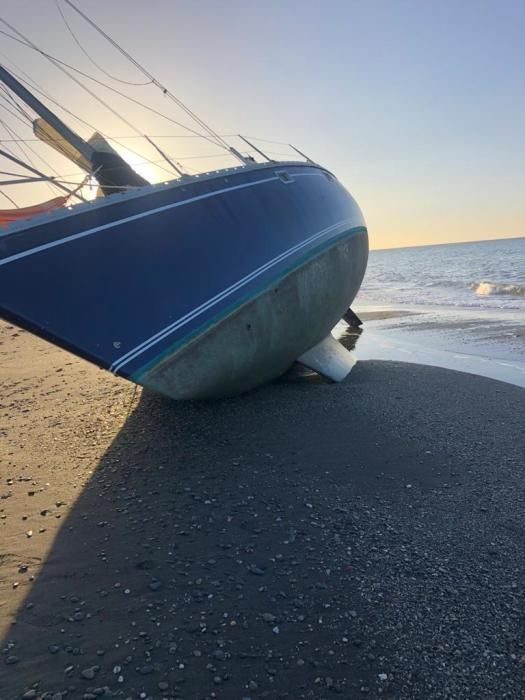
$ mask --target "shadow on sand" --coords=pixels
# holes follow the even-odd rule
[[[213,403],[176,403],[145,393],[110,446],[71,511],[7,638],[20,662],[0,668],[1,698],[37,697],[47,691],[53,697],[93,699],[115,693],[122,697],[183,698],[321,698],[338,692],[347,698],[360,689],[377,689],[382,656],[395,641],[383,632],[382,608],[367,597],[371,540],[377,507],[386,515],[416,506],[451,476],[440,455],[428,455],[427,445],[400,433],[392,412],[429,411],[434,397],[407,400],[408,370],[398,370],[397,386],[391,387],[395,371],[379,363],[358,364],[349,381],[338,386],[285,381],[237,399]],[[391,680],[391,697],[395,696],[396,680]]]

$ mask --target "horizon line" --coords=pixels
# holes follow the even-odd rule
[[[515,236],[500,237],[496,238],[480,239],[434,243],[394,246],[378,248],[370,248],[370,252],[376,252],[390,250],[399,250],[409,248],[432,247],[454,245],[458,245],[468,243],[475,243],[512,240],[523,238],[525,238],[525,234],[519,234]]]

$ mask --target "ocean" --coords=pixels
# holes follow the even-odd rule
[[[371,251],[366,276],[358,297],[359,304],[434,305],[482,309],[512,309],[525,311],[525,237],[500,240]]]
[[[391,359],[437,365],[488,376],[525,387],[525,237],[508,239],[371,251],[366,276],[352,308],[364,319],[363,331],[354,350],[358,359]],[[339,324],[338,333],[345,336],[344,325]]]

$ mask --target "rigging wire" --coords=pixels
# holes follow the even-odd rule
[[[15,201],[15,200],[8,195],[2,190],[0,188],[0,194],[1,194],[11,203],[16,207],[14,208],[19,208],[19,206]]]
[[[258,141],[277,145],[287,146],[291,145],[287,142],[285,142],[275,141],[271,140],[257,137],[248,135],[248,138]]]
[[[63,184],[78,184],[68,178],[80,176],[84,174],[78,172],[63,173],[52,179]],[[160,167],[158,163],[166,162],[164,158],[152,161],[144,160],[134,163],[135,166],[147,164],[154,165]],[[213,157],[214,159],[218,155],[224,157],[224,154],[210,154],[206,156],[189,156],[178,159],[181,160],[189,160]],[[185,169],[194,173],[203,172],[191,168],[184,164]],[[167,155],[175,160],[176,156],[171,156]],[[171,175],[172,175],[172,171],[166,170]],[[114,187],[120,187],[119,185]]]
[[[189,134],[148,134],[149,138],[164,139],[174,139],[179,138],[183,139],[188,138],[200,138],[200,136]],[[80,121],[84,121],[77,116],[58,103],[46,93],[41,90],[39,92],[62,109],[68,112],[71,116]],[[120,135],[110,137],[113,139],[134,139],[143,138],[144,136],[131,135]],[[272,143],[284,145],[290,145],[283,142],[275,142],[251,136],[247,137],[253,140],[262,141],[269,143]],[[267,152],[279,155],[293,155],[289,153],[269,151]],[[12,71],[11,71],[20,82],[26,82],[29,86],[29,82],[23,80]],[[237,134],[224,134],[221,136],[231,138],[237,136]],[[23,139],[26,141],[40,141],[36,138],[31,139]],[[83,122],[84,123],[94,129],[95,128]],[[225,154],[216,154],[219,155],[227,155]],[[32,88],[36,90],[38,88]]]
[[[0,85],[0,88],[5,95],[22,117],[26,118],[29,121],[31,121],[31,117],[25,109],[14,97],[9,90],[5,85]]]
[[[162,138],[171,138],[196,137],[203,138],[227,150],[228,154],[237,157],[244,162],[243,156],[237,151],[229,146],[225,140],[161,83],[142,65],[70,0],[62,0],[78,14],[141,72],[147,77],[148,81],[142,83],[123,80],[109,73],[94,60],[79,40],[65,16],[59,0],[55,0],[56,7],[68,31],[79,48],[95,67],[111,79],[128,85],[141,86],[152,84],[158,88],[203,129],[210,135],[200,133],[122,92],[90,75],[46,53],[1,17],[0,21],[24,41],[1,30],[2,34],[36,51],[45,57],[79,86],[137,134],[137,137],[126,136],[120,138],[143,138],[144,134],[129,121],[67,70],[71,70],[163,118],[192,133],[183,135],[170,135]],[[7,91],[2,87],[18,112],[27,119],[32,119]],[[282,145],[288,145],[283,142],[273,141],[256,137],[249,137],[258,141]],[[105,136],[130,152],[143,157],[114,138]],[[218,157],[218,153],[211,155],[187,157],[181,159]],[[87,123],[53,100],[60,107],[82,122]],[[4,105],[0,105],[19,120],[24,121]],[[26,143],[30,140],[11,139],[15,143]],[[287,156],[292,154],[274,152],[273,155]],[[35,155],[45,162],[33,149],[27,146]],[[163,170],[171,174],[167,169],[157,166]],[[150,164],[154,165],[155,161],[148,160]]]
[[[97,132],[107,139],[113,141],[134,155],[140,158],[145,158],[142,154],[121,143],[116,139],[125,137],[111,137],[73,112],[55,99],[52,95],[40,86],[24,71],[11,60],[9,62],[14,66],[16,70],[11,69],[11,73],[22,83],[27,85],[30,89],[37,92],[62,110],[74,119],[88,128],[93,132]],[[21,141],[42,142],[37,138],[32,139],[12,139],[7,141]],[[141,134],[140,136],[126,137],[124,138],[144,138]],[[15,71],[19,71],[26,78],[20,77],[22,76]],[[164,169],[167,173],[168,171],[171,175],[171,171]],[[151,162],[147,160],[143,162]]]
[[[8,25],[11,29],[21,35],[26,42],[23,42],[0,30],[1,33],[21,43],[26,43],[31,48],[42,54],[83,89],[89,93],[92,97],[105,106],[116,116],[123,121],[142,138],[143,134],[127,120],[115,111],[100,98],[65,69],[58,65],[59,61],[50,56],[41,50],[24,37],[15,29],[9,25]],[[141,154],[120,143],[119,141],[108,136],[93,126],[88,124],[90,128],[102,134],[105,138],[110,139],[133,154],[142,158],[145,157]],[[79,120],[86,124],[85,120],[80,119],[79,117],[63,106],[59,105],[66,111]],[[172,172],[159,165],[157,167],[172,175]],[[0,21],[7,24],[4,19],[0,18]],[[55,100],[51,100],[58,104]],[[38,91],[42,94],[41,90]]]
[[[44,56],[60,70],[73,80],[76,84],[87,92],[92,97],[102,104],[115,116],[123,121],[127,126],[141,136],[141,133],[131,122],[121,115],[74,76],[65,68],[63,67],[62,62],[46,53],[40,49],[31,41],[4,19],[0,18],[1,22],[6,25],[26,42],[32,48]],[[12,38],[8,33],[1,32]]]
[[[11,64],[16,70],[10,69],[11,73],[21,82],[44,97],[65,112],[70,116],[93,131],[97,131],[96,127],[87,122],[76,114],[63,105],[54,98],[36,82],[24,71],[10,59],[8,59]],[[4,54],[0,52],[0,56],[6,58]],[[36,138],[31,140],[36,141],[40,141],[40,139]],[[100,133],[105,136],[105,134],[99,130]],[[132,138],[139,138],[137,135]],[[25,76],[25,79],[21,77],[21,75]],[[0,33],[4,33],[1,29]],[[16,40],[13,36],[12,38]]]
[[[195,131],[186,125],[175,120],[169,116],[158,111],[146,104],[127,95],[126,94],[71,65],[43,51],[28,41],[23,41],[0,29],[0,33],[17,42],[40,53],[49,59],[55,61],[89,79],[124,98],[163,118],[180,127],[191,132],[188,134],[182,134],[150,135],[150,138],[207,138],[205,135]],[[41,93],[69,114],[96,131],[96,128],[90,125],[52,98],[44,91],[40,89],[40,95]],[[248,138],[261,142],[268,143],[276,145],[289,146],[288,142],[276,141],[259,137],[248,135]],[[114,140],[118,138],[122,139],[141,138],[145,137],[142,133],[138,133],[137,136],[124,136],[112,137]],[[237,136],[237,134],[220,134],[221,141],[225,138],[232,138]],[[37,84],[23,71],[21,71],[35,86]],[[293,155],[288,153],[279,153],[273,152],[274,155]],[[226,146],[229,150],[227,143]]]
[[[131,86],[145,86],[151,84],[151,80],[140,82],[134,82],[121,79],[114,76],[108,72],[94,60],[82,44],[72,29],[60,5],[59,0],[55,0],[56,7],[68,31],[79,48],[89,60],[92,64],[108,77],[118,82]]]
[[[58,174],[57,170],[42,156],[31,146],[26,142],[25,144],[26,148],[34,154],[47,168],[55,173],[55,175],[59,175]],[[16,144],[24,143],[24,140],[20,139],[18,133],[11,127],[10,127],[2,121],[1,122],[11,135],[17,138]],[[29,122],[32,124],[32,121]]]
[[[5,20],[0,17],[1,22],[18,35],[22,40],[4,31],[0,30],[3,35],[36,51],[45,57],[90,95],[126,124],[138,136],[131,136],[127,135],[119,138],[141,138],[145,136],[135,126],[94,93],[78,79],[68,72],[67,68],[98,84],[128,100],[166,119],[191,133],[180,135],[168,135],[154,138],[203,138],[218,146],[227,149],[229,155],[240,155],[231,149],[223,138],[237,135],[219,135],[213,130],[157,80],[142,66],[88,17],[69,0],[63,0],[110,42],[123,55],[149,78],[148,82],[142,83],[133,83],[119,79],[103,70],[89,55],[73,32],[59,4],[59,0],[55,0],[58,10],[68,29],[79,47],[95,66],[112,79],[125,84],[142,85],[153,84],[160,89],[204,129],[210,134],[212,138],[200,133],[139,101],[132,98],[113,87],[82,71],[46,53]],[[76,115],[52,98],[44,91],[38,91],[74,117],[96,131],[97,129]],[[18,111],[31,122],[32,119],[4,88],[2,88]],[[180,160],[212,158],[227,154],[209,154],[201,156],[188,156]],[[102,134],[107,138],[117,143],[130,152],[143,158],[141,154],[120,143],[117,139]],[[255,140],[275,144],[288,145],[283,142],[273,141],[251,136]],[[13,139],[13,143],[28,143],[29,139]],[[19,120],[24,121],[2,104],[0,105]],[[145,162],[155,165],[160,161],[146,160]],[[158,165],[158,167],[171,175],[171,171]],[[291,155],[287,153],[274,153],[274,155]],[[38,157],[45,162],[34,150],[30,149]]]
[[[0,138],[0,146],[3,146],[3,147],[6,152],[7,152],[14,157],[16,157],[16,156],[12,149],[7,146],[4,146],[3,145],[3,139]]]
[[[56,170],[42,157],[29,145],[25,144],[26,148],[33,153],[33,155],[40,159],[46,166],[56,174],[58,174]],[[17,143],[16,145],[22,153],[24,158],[28,161],[31,166],[35,169],[35,163],[25,150],[21,143]],[[8,125],[2,120],[0,118],[0,123],[8,133],[12,136],[18,137],[17,132]],[[54,195],[55,193],[49,180],[45,183]]]
[[[100,133],[105,138],[109,141],[112,141],[130,153],[142,159],[139,164],[148,163],[152,164],[156,162],[148,159],[144,159],[144,155],[124,144],[118,139],[123,138],[143,138],[143,134],[139,136],[111,137],[90,123],[80,117],[59,102],[33,80],[21,69],[10,61],[12,65],[26,77],[26,79],[22,78],[18,73],[11,69],[12,74],[22,83],[24,83],[54,104],[80,123],[89,128],[91,131]],[[157,164],[158,168],[171,175],[172,171]],[[42,142],[39,138],[23,140],[20,141]],[[10,140],[16,142],[17,138]]]
[[[23,109],[14,99],[7,88],[1,85],[3,91],[19,109],[20,113],[26,118],[30,127],[32,126],[33,119],[30,114]],[[33,153],[47,168],[55,173],[55,175],[58,175],[57,170],[42,156],[31,146],[26,142],[25,144],[27,149]],[[18,133],[13,128],[9,128],[3,121],[2,123],[8,132],[12,137],[16,137],[16,143],[19,144],[24,142],[24,140],[20,139]],[[0,96],[5,100],[5,96],[1,95]],[[31,163],[34,167],[34,163],[30,160]],[[24,127],[28,125],[24,123]],[[4,107],[5,110],[5,105],[0,105]],[[17,116],[14,113],[13,116]]]
[[[152,161],[148,160],[144,160],[134,163],[134,166],[138,166],[147,164],[151,165],[155,165],[157,167],[161,167],[157,164],[165,162],[164,158]],[[67,178],[79,175],[75,172],[76,173],[63,174],[59,176],[55,179],[61,178],[59,181],[66,181],[61,179],[63,178]],[[177,160],[198,159],[202,157],[201,156],[187,156],[189,157],[180,158]],[[211,157],[216,157],[216,153],[211,156],[203,156],[202,158]],[[168,157],[173,158],[174,161],[177,156],[170,156],[168,153]],[[166,170],[171,176],[173,171]],[[184,165],[185,168],[189,170],[188,166]],[[200,172],[195,170],[192,172]]]
[[[155,85],[158,88],[168,97],[181,109],[212,136],[220,144],[229,151],[230,149],[229,145],[208,125],[178,98],[172,93],[162,84],[145,68],[137,61],[91,19],[70,0],[63,0],[108,41]]]
[[[165,118],[181,127],[190,131],[194,134],[209,141],[214,145],[218,145],[210,138],[184,125],[130,97],[110,86],[57,59],[43,51],[2,18],[0,18],[0,21],[6,25],[22,37],[23,41],[1,30],[0,33],[36,51],[45,57],[95,99],[102,104],[116,116],[126,123],[139,137],[143,138],[144,136],[137,128],[112,108],[103,100],[94,93],[79,80],[69,73],[62,65],[66,66],[72,70],[75,71],[120,95],[125,98]],[[126,146],[115,139],[104,134],[94,127],[89,127],[100,132],[104,137],[113,141],[130,152],[142,158],[143,155]],[[158,168],[172,175],[171,171],[161,165],[157,165]],[[65,110],[77,119],[81,119],[75,115],[64,107],[59,105]],[[230,150],[228,146],[229,155]]]
[[[27,122],[23,120],[21,116],[17,114],[13,111],[5,104],[0,103],[0,107],[10,114],[12,116],[19,121],[25,125],[23,126],[27,126]],[[7,101],[4,95],[0,94],[0,98],[4,99],[4,101]]]
[[[21,143],[17,143],[16,145],[22,154],[24,158],[29,161],[29,162],[34,168],[34,164],[31,160],[30,156],[28,156]],[[0,120],[0,125],[2,125],[7,132],[8,132],[12,137],[15,132],[6,124],[6,122],[1,119]],[[12,149],[11,152],[12,154]]]
[[[57,68],[61,66],[65,67],[107,89],[127,100],[165,119],[179,127],[189,131],[195,137],[203,138],[213,144],[225,148],[229,151],[231,147],[218,144],[210,137],[197,131],[148,105],[120,91],[112,86],[57,58],[41,49],[28,40],[22,40],[0,29],[0,33],[13,40],[39,53],[49,60],[55,63]],[[83,85],[62,68],[61,70],[67,74],[78,84]],[[143,137],[143,134],[139,130],[135,129],[138,136]],[[101,99],[95,96],[98,101],[107,106]],[[8,25],[15,33],[17,30]],[[0,21],[7,24],[1,17]]]
[[[28,175],[6,171],[0,170],[0,174],[2,175],[27,179],[31,177]]]
[[[9,154],[5,149],[0,149],[0,155],[2,155],[18,165],[32,172],[40,177],[44,179],[53,181],[58,188],[67,192],[69,197],[73,195],[82,200],[85,201],[85,199],[75,191],[73,192],[63,185],[57,182],[52,178],[46,175],[40,171],[28,164],[19,159],[15,156]]]

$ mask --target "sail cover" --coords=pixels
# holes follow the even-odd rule
[[[33,121],[33,129],[35,136],[45,143],[53,148],[74,163],[79,167],[86,172],[91,172],[92,168],[91,163],[55,129],[47,122],[42,118],[38,118]]]
[[[68,199],[68,196],[60,196],[40,204],[23,208],[4,210],[0,210],[0,226],[8,224],[17,221],[30,218],[39,214],[52,211],[65,205]]]
[[[93,170],[96,172],[95,176],[98,181],[103,192],[106,195],[121,191],[125,191],[130,187],[142,187],[150,183],[133,170],[130,166],[117,152],[100,133],[96,132],[88,139],[88,144],[93,148],[92,165]]]
[[[33,131],[38,138],[66,157],[86,172],[93,172],[100,185],[103,194],[107,195],[126,190],[130,187],[141,187],[149,184],[147,180],[134,171],[131,167],[117,152],[100,133],[96,132],[86,141],[93,149],[92,161],[87,160],[78,150],[62,137],[58,131],[42,118],[36,118],[33,123]]]

